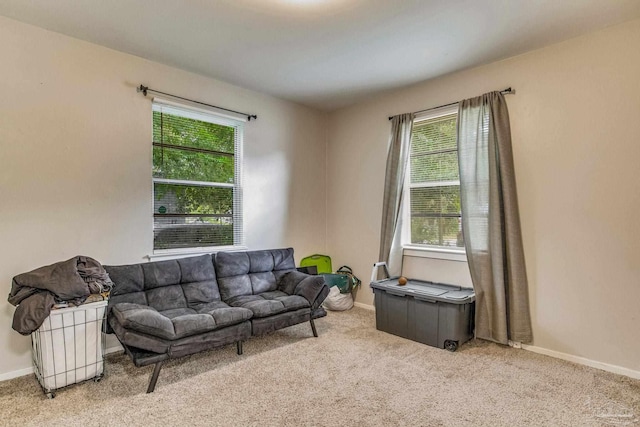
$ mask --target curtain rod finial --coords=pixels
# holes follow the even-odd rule
[[[136,89],[138,93],[142,92],[144,96],[147,96],[148,87],[145,86],[141,84],[140,86],[136,88]]]

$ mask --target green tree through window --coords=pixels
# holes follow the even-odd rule
[[[241,128],[239,123],[226,123],[222,120],[186,110],[154,104],[153,119],[153,169],[154,191],[154,249],[166,249],[231,245],[241,243],[236,241],[241,220],[239,216],[239,193],[237,148],[240,141]]]
[[[413,128],[410,156],[410,182],[409,186],[411,235],[411,243],[447,247],[464,247],[460,221],[461,217],[456,132],[456,121],[457,113],[416,121]]]

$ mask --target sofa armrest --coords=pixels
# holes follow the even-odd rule
[[[318,308],[322,303],[329,293],[329,289],[322,275],[310,275],[294,270],[286,274],[279,280],[278,289],[290,295],[296,295],[301,296],[309,302],[312,310]]]
[[[160,313],[152,307],[133,303],[117,303],[112,309],[111,314],[115,319],[124,329],[128,329],[136,331],[161,338],[170,340],[175,338],[175,331],[173,323],[169,318]]]
[[[298,284],[310,275],[294,270],[292,270],[281,276],[277,284],[279,290],[289,295],[293,295]]]
[[[308,300],[313,310],[319,307],[328,295],[329,289],[325,282],[324,277],[320,275],[316,276],[310,275],[299,282],[295,289],[294,294],[301,296]]]

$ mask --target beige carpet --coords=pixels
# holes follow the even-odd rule
[[[483,342],[472,342],[464,345],[455,354],[376,331],[373,312],[356,308],[347,312],[335,313],[317,321],[320,338],[313,338],[308,324],[299,325],[246,342],[244,356],[236,356],[234,345],[168,363],[161,373],[156,391],[152,394],[145,394],[151,368],[136,369],[129,359],[120,354],[107,357],[107,376],[100,383],[88,382],[60,390],[55,399],[47,400],[32,375],[0,383],[0,425],[215,425],[292,426],[335,425],[472,426],[563,426],[640,425],[640,381],[573,364],[522,350],[517,350]]]

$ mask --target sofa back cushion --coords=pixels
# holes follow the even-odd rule
[[[180,308],[192,307],[202,304],[220,300],[220,294],[216,280],[215,270],[210,255],[185,258],[181,259],[119,266],[104,266],[115,285],[110,295],[109,307],[121,302],[126,302],[151,306],[159,311]]]
[[[293,253],[293,248],[240,252],[219,252],[213,256],[214,264],[221,297],[224,302],[236,296],[251,295],[276,290],[279,279],[288,272],[295,269],[295,263]]]

